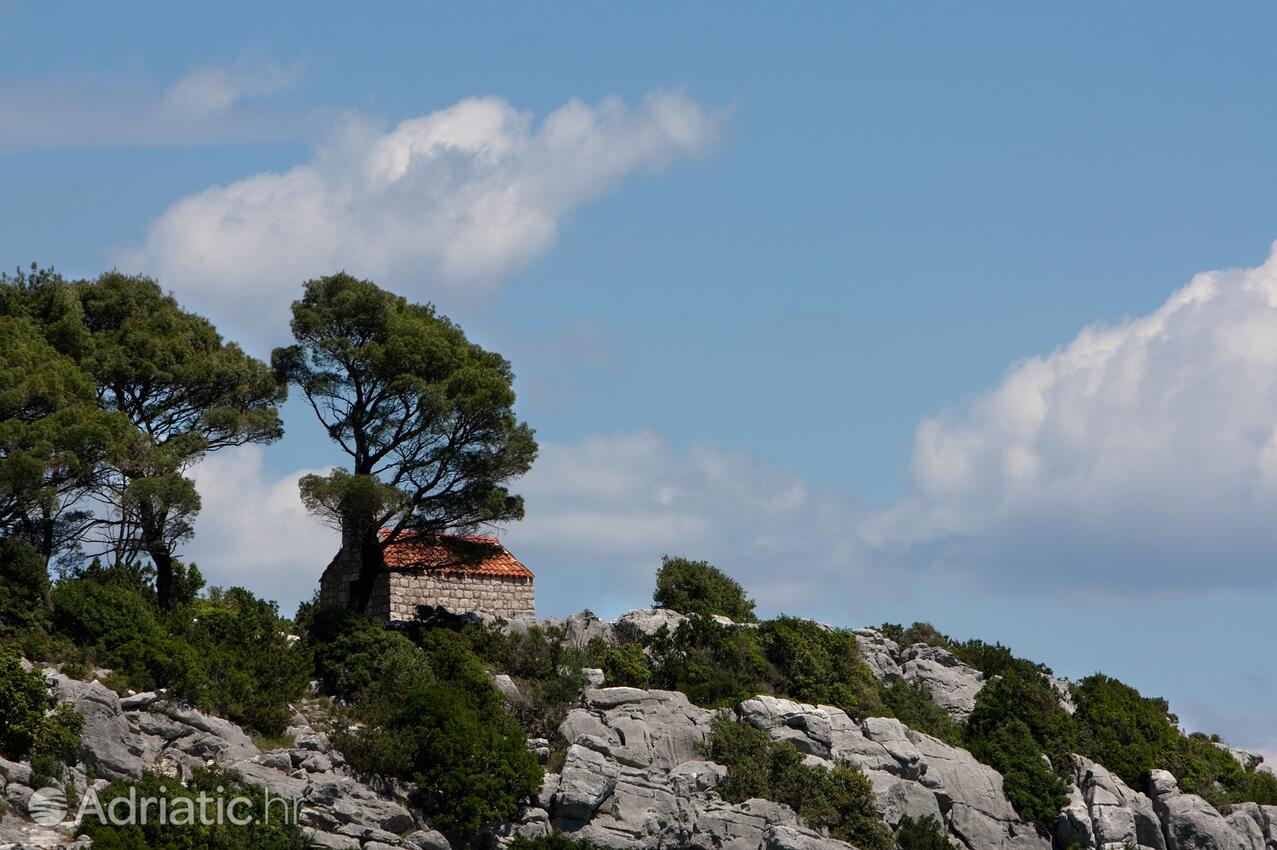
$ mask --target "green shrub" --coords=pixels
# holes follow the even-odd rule
[[[710,707],[730,706],[762,692],[806,702],[834,705],[857,717],[883,713],[877,682],[861,659],[854,634],[806,620],[782,616],[750,628],[720,624],[705,615],[691,615],[672,632],[662,628],[648,643],[652,686],[685,692],[695,704]],[[635,662],[640,661],[636,650],[629,650]]]
[[[747,598],[741,586],[735,581],[705,561],[693,561],[683,558],[663,556],[662,565],[658,572],[653,600],[656,605],[686,614],[723,615],[737,622],[755,622],[754,602]]]
[[[872,785],[859,769],[841,766],[830,770],[804,764],[802,755],[790,743],[773,741],[765,732],[721,715],[712,722],[709,757],[728,768],[728,775],[715,789],[729,802],[741,802],[754,796],[790,805],[810,827],[828,831],[831,836],[865,850],[891,850],[894,846],[892,835],[880,819],[875,808]]]
[[[311,666],[306,647],[292,645],[285,634],[287,623],[279,617],[276,607],[237,587],[224,591],[214,588],[208,596],[161,613],[145,585],[148,573],[138,568],[104,569],[98,566],[58,585],[53,594],[55,628],[100,663],[122,674],[128,686],[141,691],[164,687],[206,711],[217,713],[262,734],[279,734],[290,721],[289,703],[303,695]],[[183,597],[203,581],[179,568]]]
[[[878,685],[871,672],[861,659],[855,635],[849,631],[830,628],[812,621],[783,616],[760,624],[756,631],[763,655],[782,679],[784,694],[802,702],[840,707],[856,718],[880,712]]]
[[[526,733],[507,710],[480,658],[471,650],[470,636],[448,628],[424,628],[414,635],[419,645],[373,620],[324,611],[316,613],[311,631],[317,671],[322,679],[347,686],[353,723],[335,734],[334,742],[357,771],[412,780],[418,786],[413,800],[456,845],[474,842],[493,823],[510,820],[540,789],[542,769],[526,746]]]
[[[291,821],[292,811],[273,799],[268,811],[263,789],[242,781],[238,773],[217,769],[196,768],[185,787],[172,778],[147,773],[139,782],[113,782],[97,796],[101,812],[106,812],[112,801],[134,795],[137,800],[150,798],[167,800],[168,823],[161,823],[155,814],[159,807],[152,806],[148,818],[130,825],[111,825],[88,812],[80,830],[92,838],[94,850],[303,850],[311,845],[302,829]],[[227,801],[238,796],[251,800],[249,809],[236,808],[238,819],[250,818],[250,823],[241,827],[225,819],[217,825],[202,825],[196,800],[202,794],[211,799]],[[196,815],[190,824],[184,824],[174,813],[189,806]],[[214,812],[214,804],[209,804],[208,813]]]
[[[899,680],[887,685],[879,687],[879,699],[884,713],[896,718],[912,729],[925,733],[956,746],[963,746],[965,732],[963,726],[953,721],[947,712],[933,701],[930,691],[920,682],[909,683]]]
[[[897,827],[896,842],[898,850],[952,850],[953,846],[948,839],[945,829],[935,817],[930,815],[918,820],[906,815]]]
[[[309,681],[311,664],[307,647],[289,639],[285,631],[287,623],[280,618],[275,603],[260,600],[244,589],[234,588],[224,591],[214,588],[208,597],[175,610],[167,619],[175,638],[167,646],[173,666],[172,674],[154,671],[177,683],[177,691],[195,703],[264,735],[279,735],[289,724],[291,717],[290,703],[301,698]],[[181,678],[181,670],[198,669],[198,677]]]
[[[0,539],[0,637],[24,635],[34,629],[47,629],[50,624],[50,589],[47,568],[37,552],[14,538]]]
[[[340,608],[325,608],[314,614],[307,640],[313,653],[316,676],[325,692],[347,699],[355,698],[382,678],[382,665],[385,659],[396,652],[416,652],[415,644],[406,636],[386,628],[381,622]]]
[[[1141,788],[1149,770],[1167,765],[1169,755],[1178,749],[1180,735],[1169,713],[1169,708],[1165,700],[1144,698],[1133,688],[1107,676],[1096,674],[1083,680],[1072,689],[1076,710],[1075,718],[1082,730],[1079,745],[1082,754],[1102,764],[1133,788]]]
[[[915,622],[907,628],[899,624],[885,623],[879,629],[886,637],[895,642],[903,649],[914,644],[920,643],[952,650],[952,643],[949,637],[938,631],[932,624],[924,622]]]
[[[1017,659],[981,690],[966,728],[967,746],[976,758],[998,770],[1003,776],[1006,795],[1021,816],[1033,822],[1046,834],[1053,832],[1058,810],[1065,805],[1067,782],[1072,766],[1071,754],[1076,748],[1076,729],[1073,718],[1059,705],[1058,697],[1050,683],[1033,663]]]
[[[975,707],[967,723],[968,739],[978,740],[991,734],[997,728],[1012,720],[1019,720],[1026,725],[1039,748],[1061,772],[1062,777],[1071,773],[1071,754],[1078,748],[1076,721],[1060,704],[1058,695],[1050,683],[1031,662],[1019,660],[1005,668],[1002,675],[989,681],[978,695]]]
[[[1270,772],[1257,770],[1252,767],[1244,771],[1241,779],[1233,793],[1234,801],[1239,802],[1249,801],[1268,806],[1277,806],[1277,776]]]
[[[989,644],[977,639],[956,641],[938,630],[931,623],[916,622],[907,628],[898,624],[884,623],[880,628],[883,634],[904,648],[919,643],[948,650],[960,661],[978,670],[988,678],[1000,675],[1012,666],[1028,664],[1047,674],[1051,672],[1047,667],[1017,658],[1009,648],[999,643]]]
[[[586,666],[587,653],[567,645],[563,629],[534,626],[526,630],[504,630],[495,626],[483,627],[472,624],[459,625],[445,621],[443,632],[460,635],[491,670],[511,676],[519,690],[519,698],[509,706],[529,736],[552,738],[586,683],[581,667]]]
[[[719,624],[707,616],[692,615],[671,632],[665,627],[650,640],[648,647],[652,657],[652,687],[682,691],[695,704],[708,707],[732,706],[759,693],[785,695],[785,679],[773,666],[764,654],[755,630]]]
[[[47,757],[57,762],[74,763],[77,754],[82,717],[67,704],[58,704],[48,692],[43,677],[37,672],[24,670],[14,654],[0,652],[0,755],[12,760]]]
[[[156,611],[138,592],[114,582],[102,581],[92,578],[77,578],[61,582],[53,593],[55,628],[79,646],[98,649],[108,656],[107,663],[118,663],[120,649],[132,643],[154,640],[160,633]]]
[[[1013,719],[969,741],[970,751],[978,759],[1001,773],[1006,797],[1020,815],[1033,823],[1046,835],[1052,834],[1060,811],[1067,803],[1066,784],[1043,758],[1043,753],[1027,725],[1022,720]]]
[[[648,665],[646,654],[642,645],[635,642],[617,647],[597,638],[586,648],[593,665],[604,671],[605,683],[609,686],[625,686],[641,688],[648,688],[654,674]]]

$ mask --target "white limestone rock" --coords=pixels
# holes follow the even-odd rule
[[[1240,832],[1223,816],[1201,797],[1181,792],[1173,775],[1163,770],[1155,770],[1150,773],[1149,788],[1154,808],[1161,822],[1166,841],[1167,850],[1264,850],[1263,844],[1255,845],[1253,831]]]
[[[932,701],[947,711],[955,721],[965,722],[974,709],[977,696],[986,681],[983,674],[960,661],[945,649],[916,643],[901,653],[901,676],[905,681],[922,683],[930,692]]]
[[[620,616],[616,622],[617,633],[631,639],[654,637],[663,627],[672,633],[686,618],[683,614],[670,609],[651,608],[634,610]]]

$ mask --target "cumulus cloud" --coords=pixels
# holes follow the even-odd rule
[[[246,58],[232,64],[195,66],[169,85],[160,85],[137,69],[108,74],[98,73],[0,81],[0,151],[79,149],[121,146],[148,147],[299,137],[312,126],[305,113],[269,102],[269,97],[289,90],[301,80],[301,68],[283,66],[268,59]]]
[[[708,444],[679,451],[658,435],[643,432],[593,437],[572,444],[543,444],[537,464],[517,488],[526,498],[527,517],[506,532],[507,542],[532,566],[547,565],[537,591],[548,609],[562,614],[588,604],[602,610],[630,608],[650,597],[661,553],[711,560],[729,569],[770,610],[809,610],[829,588],[854,578],[860,571],[855,542],[844,532],[851,507],[838,495],[817,490],[793,473]]]
[[[284,475],[273,475],[264,468],[262,447],[250,445],[214,453],[196,467],[192,476],[201,495],[201,510],[196,523],[196,536],[183,553],[184,558],[197,563],[210,585],[247,587],[260,596],[280,601],[282,612],[290,616],[298,602],[310,598],[317,587],[320,575],[339,547],[339,536],[312,518],[301,503],[297,481],[303,475],[324,470],[301,469]]]
[[[1277,251],[1260,267],[1202,273],[1150,314],[1114,325],[1088,327],[1063,349],[1013,365],[1000,384],[969,402],[920,423],[912,456],[912,492],[902,503],[861,521],[859,531],[880,557],[941,573],[1013,586],[1052,587],[1093,596],[1272,585],[1277,576],[1271,565],[1277,548],[1277,333]]]
[[[706,444],[680,450],[652,432],[595,436],[573,443],[545,443],[534,469],[516,488],[526,497],[527,517],[502,533],[533,568],[546,567],[539,590],[548,610],[561,613],[584,604],[620,609],[647,596],[661,552],[683,554],[724,564],[771,610],[835,611],[828,589],[853,585],[862,593],[893,593],[924,580],[974,588],[991,587],[1109,600],[1177,592],[1273,588],[1277,547],[1277,484],[1277,253],[1260,267],[1203,273],[1150,314],[1112,325],[1087,327],[1068,346],[1014,365],[995,388],[919,423],[912,460],[912,484],[906,497],[888,509],[865,512],[843,493],[817,489],[791,471]],[[336,546],[302,510],[294,486],[300,471],[277,480],[264,475],[255,449],[213,457],[198,472],[206,499],[197,546],[213,547],[199,559],[255,578],[277,570],[309,588]]]
[[[356,119],[319,146],[311,160],[284,173],[262,173],[179,200],[151,225],[143,246],[122,258],[122,267],[150,271],[194,304],[245,327],[275,331],[286,326],[286,309],[305,279],[342,269],[395,286],[416,298],[427,298],[442,288],[469,293],[489,291],[500,278],[525,266],[553,244],[564,217],[631,174],[704,149],[715,138],[724,116],[675,92],[654,92],[632,107],[613,97],[591,106],[573,99],[535,124],[532,116],[495,97],[467,99],[445,109],[404,121],[387,133]]]
[[[589,438],[576,443],[543,443],[535,469],[514,488],[526,498],[527,518],[496,532],[538,575],[539,608],[543,614],[565,614],[586,607],[613,613],[643,604],[650,596],[661,553],[707,559],[727,567],[770,610],[806,611],[827,588],[856,575],[855,544],[843,533],[850,508],[834,494],[817,491],[791,472],[762,464],[742,454],[707,445],[677,450],[657,434],[643,432]],[[211,584],[242,585],[279,602],[287,614],[317,588],[320,574],[339,547],[339,538],[304,511],[296,483],[310,468],[275,475],[264,468],[262,447],[247,446],[210,455],[193,473],[203,502],[194,539],[183,554],[198,564]]]

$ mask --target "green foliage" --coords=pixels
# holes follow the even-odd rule
[[[357,771],[409,779],[418,785],[414,800],[455,843],[473,842],[490,824],[512,818],[520,806],[539,791],[542,773],[535,756],[526,749],[526,733],[507,710],[470,641],[483,641],[483,636],[443,627],[418,628],[413,641],[375,621],[345,612],[320,611],[314,616],[309,639],[314,646],[317,674],[352,700],[351,715],[358,725],[336,733],[335,742]],[[554,662],[554,641],[534,637],[517,645],[545,652],[520,662],[519,669],[544,675]],[[514,643],[498,646],[494,637],[491,652],[517,654]]]
[[[595,666],[603,670],[607,686],[625,686],[641,688],[647,688],[651,682],[653,674],[648,665],[643,646],[638,643],[631,643],[620,646],[611,645],[597,638],[587,647],[587,652]]]
[[[172,607],[173,548],[190,534],[200,498],[186,472],[204,454],[227,446],[274,440],[282,434],[276,406],[286,395],[265,366],[222,340],[209,321],[185,311],[152,280],[110,272],[91,282],[68,284],[50,270],[0,278],[0,534],[19,533],[47,559],[80,540],[91,526],[80,505],[88,494],[110,509],[93,520],[101,541],[113,547],[116,563],[132,561],[143,552],[155,563],[160,606]]]
[[[1077,730],[1074,718],[1060,706],[1058,695],[1047,678],[1030,662],[1020,660],[1006,668],[1000,676],[989,681],[978,695],[976,705],[967,724],[968,739],[975,741],[992,734],[995,729],[1015,720],[1023,722],[1042,753],[1066,776],[1071,769],[1070,754],[1077,749]]]
[[[891,850],[894,846],[893,837],[876,813],[872,785],[859,769],[840,766],[830,770],[804,764],[802,755],[790,743],[774,741],[764,732],[721,715],[713,721],[709,757],[728,768],[728,776],[716,789],[727,801],[740,802],[755,796],[789,805],[810,827],[828,830],[832,837],[848,842],[863,850]]]
[[[948,650],[959,660],[978,670],[988,678],[1002,675],[1005,670],[1017,665],[1029,664],[1042,672],[1050,674],[1049,668],[1017,658],[1009,648],[999,643],[988,644],[981,640],[956,641],[938,630],[931,623],[916,622],[907,628],[897,624],[885,623],[880,628],[883,634],[903,648],[919,643]]]
[[[71,358],[59,352],[46,338],[38,321],[27,315],[0,315],[0,537],[20,535],[47,559],[66,546],[82,525],[85,515],[76,505],[96,479],[113,441],[125,423],[98,408],[93,383]],[[0,281],[0,293],[12,295],[16,288],[9,278]],[[11,309],[22,310],[21,304],[10,304]],[[26,294],[8,300],[23,301]]]
[[[1002,773],[1005,794],[1020,815],[1034,823],[1044,834],[1050,835],[1054,829],[1059,811],[1067,804],[1066,785],[1046,761],[1027,724],[1018,719],[1011,719],[988,732],[972,738],[969,743],[970,751],[978,759]]]
[[[172,778],[147,773],[139,782],[115,781],[99,794],[98,801],[104,813],[116,799],[128,799],[132,793],[138,801],[147,798],[164,800],[169,816],[165,824],[156,815],[159,806],[153,806],[146,821],[122,826],[110,825],[92,814],[87,814],[81,830],[93,839],[93,846],[99,850],[303,850],[310,845],[305,833],[292,819],[291,801],[288,810],[274,797],[268,807],[263,789],[245,782],[236,772],[214,769],[196,768],[190,781],[184,787]],[[198,797],[228,802],[237,796],[251,800],[251,806],[235,808],[237,819],[251,821],[245,826],[236,825],[227,818],[215,826],[201,823]],[[195,814],[188,824],[176,812],[188,809]],[[205,810],[210,816],[216,812],[216,802],[210,802]]]
[[[125,586],[124,580],[101,581],[87,577],[61,582],[53,593],[54,625],[58,632],[70,638],[76,645],[93,651],[105,665],[127,671],[145,686],[147,659],[157,649],[162,636],[157,613],[142,595]]]
[[[950,649],[953,644],[948,637],[936,629],[932,624],[924,622],[915,622],[907,628],[899,624],[885,623],[880,627],[880,631],[888,638],[894,641],[902,648],[918,643]]]
[[[207,597],[177,609],[166,618],[173,639],[193,649],[199,670],[199,688],[182,694],[196,704],[206,707],[264,735],[278,735],[289,725],[291,714],[289,703],[302,698],[309,680],[310,659],[306,647],[290,640],[275,603],[261,600],[240,587],[223,591],[214,588]]]
[[[283,435],[277,407],[286,397],[286,387],[277,383],[267,366],[244,353],[235,343],[225,343],[209,320],[184,310],[150,278],[111,272],[77,287],[86,334],[79,362],[96,383],[99,403],[104,409],[126,418],[133,427],[132,438],[118,442],[109,456],[110,473],[93,487],[98,498],[112,506],[111,533],[119,561],[144,553],[155,563],[158,602],[165,610],[173,605],[173,562],[175,546],[191,535],[193,518],[200,508],[199,496],[187,472],[205,453],[232,446],[273,441]]]
[[[671,633],[665,628],[651,639],[648,647],[652,655],[652,685],[659,688],[683,691],[694,704],[710,707],[730,706],[759,693],[784,694],[784,679],[764,654],[755,630],[719,624],[708,617],[696,615],[685,620]]]
[[[1177,749],[1180,737],[1165,700],[1144,698],[1133,688],[1115,679],[1097,673],[1083,680],[1073,688],[1073,698],[1077,708],[1075,717],[1083,731],[1080,743],[1082,754],[1099,762],[1132,787],[1141,788],[1148,772],[1167,763],[1167,756]]]
[[[536,626],[526,630],[508,631],[493,627],[485,628],[469,624],[462,631],[471,647],[491,669],[511,676],[519,690],[519,697],[508,706],[529,736],[552,738],[586,683],[581,667],[586,666],[586,653],[566,645],[563,629],[546,629]]]
[[[896,842],[898,850],[952,850],[953,845],[949,841],[945,829],[934,816],[929,815],[918,820],[906,815],[897,827]]]
[[[507,360],[467,340],[461,329],[427,305],[412,304],[368,282],[342,273],[306,282],[302,299],[293,303],[291,328],[297,344],[273,351],[272,361],[278,379],[298,386],[327,432],[351,458],[351,468],[301,480],[302,499],[321,519],[344,530],[358,544],[362,568],[355,608],[366,602],[384,549],[405,529],[429,532],[522,518],[523,500],[507,491],[507,484],[528,470],[537,452],[532,430],[514,416],[513,372]]]
[[[164,686],[206,711],[213,711],[262,734],[278,734],[289,724],[289,704],[303,695],[311,666],[306,647],[290,644],[274,604],[259,600],[243,589],[219,590],[169,612],[159,611],[144,587],[133,586],[139,575],[131,571],[100,570],[60,583],[53,593],[55,629],[92,653],[98,662],[122,673],[131,687],[142,691]],[[182,569],[177,570],[177,588],[192,588],[196,582]]]
[[[374,684],[385,679],[390,665],[398,663],[402,658],[416,656],[417,648],[409,638],[402,634],[388,629],[379,621],[339,608],[324,608],[314,613],[307,641],[313,648],[315,675],[324,691],[348,700],[359,697]]]
[[[14,538],[0,539],[0,637],[10,637],[22,635],[34,629],[47,629],[50,625],[50,590],[47,568],[38,553],[29,546]]]
[[[1226,751],[1215,745],[1215,740],[1202,734],[1183,735],[1165,700],[1144,697],[1135,689],[1115,679],[1097,673],[1085,679],[1073,689],[1079,733],[1079,752],[1104,765],[1133,787],[1141,787],[1149,771],[1155,768],[1166,769],[1176,776],[1183,791],[1200,795],[1222,811],[1233,803],[1254,802],[1277,806],[1277,779],[1268,774],[1245,769]]]
[[[1058,697],[1048,680],[1034,664],[1017,659],[1005,666],[1001,675],[991,680],[981,691],[966,728],[967,746],[975,757],[1002,773],[1007,797],[1021,816],[1033,822],[1048,836],[1054,830],[1057,813],[1066,803],[1066,790],[1077,734],[1073,718],[1059,705]]]
[[[1259,771],[1252,767],[1244,771],[1241,779],[1233,792],[1234,802],[1251,801],[1266,806],[1277,806],[1277,775],[1267,771]]]
[[[875,713],[880,709],[878,686],[871,672],[861,659],[855,635],[849,631],[830,628],[812,621],[782,616],[761,624],[756,630],[762,653],[782,679],[784,694],[803,702],[836,706],[857,717]]]
[[[707,562],[665,555],[658,573],[653,600],[657,606],[670,609],[689,615],[723,615],[736,622],[755,622],[754,602],[746,597],[744,590],[737,582]]]
[[[877,682],[861,659],[854,633],[784,616],[752,627],[723,625],[704,615],[691,615],[672,632],[664,629],[648,641],[652,686],[685,692],[695,704],[711,707],[731,706],[759,693],[836,706],[857,717],[883,713]]]
[[[928,689],[920,682],[908,683],[900,680],[879,687],[879,697],[883,713],[896,718],[912,729],[931,735],[955,746],[963,746],[965,732],[962,725],[954,722],[944,709],[935,704]]]
[[[11,760],[46,757],[62,762],[74,763],[79,746],[79,734],[83,719],[67,704],[58,705],[48,692],[43,678],[39,673],[22,669],[19,659],[10,653],[0,652],[0,754]]]

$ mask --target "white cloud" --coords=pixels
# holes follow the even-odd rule
[[[269,63],[243,63],[233,66],[205,66],[192,69],[165,92],[164,103],[167,111],[175,120],[196,121],[223,113],[244,100],[274,94],[291,88],[300,80],[301,74],[298,68],[285,68]]]
[[[305,279],[342,269],[392,285],[421,300],[442,288],[471,293],[489,291],[498,279],[525,266],[553,245],[563,218],[633,173],[704,149],[716,136],[724,116],[674,92],[654,92],[632,107],[613,97],[592,106],[572,100],[535,125],[532,116],[495,97],[469,99],[428,115],[406,120],[387,133],[355,120],[319,147],[311,160],[284,173],[262,173],[179,200],[152,224],[142,247],[122,258],[121,267],[151,272],[194,306],[240,327],[271,332],[276,339],[287,323],[287,309]]]
[[[526,520],[499,531],[504,540],[538,575],[539,607],[543,614],[566,614],[586,606],[615,612],[643,604],[651,596],[655,571],[663,552],[712,561],[727,569],[770,610],[805,611],[830,588],[856,576],[855,544],[843,534],[850,508],[835,495],[815,490],[792,473],[760,463],[744,455],[701,444],[681,452],[651,432],[594,437],[572,444],[544,444],[532,472],[515,485],[528,504]],[[309,469],[275,475],[264,469],[262,447],[248,446],[213,454],[193,472],[202,500],[195,536],[182,555],[198,563],[210,584],[240,585],[280,602],[286,614],[317,588],[320,574],[340,546],[337,536],[304,511],[296,483]]]
[[[196,66],[170,85],[160,85],[137,68],[115,73],[87,73],[36,79],[0,81],[0,151],[97,148],[120,146],[149,147],[216,143],[237,140],[294,139],[306,136],[315,129],[307,112],[264,101],[295,86],[302,76],[299,68],[282,66],[270,60],[245,58],[233,64]]]
[[[1277,335],[1277,255],[1257,268],[1201,273],[1153,313],[1115,325],[1087,327],[1065,348],[1013,365],[999,385],[967,403],[920,423],[912,460],[912,492],[900,505],[864,519],[860,531],[882,558],[999,584],[1057,588],[1092,595],[1271,585],[1277,575],[1271,565],[1277,550]]]
[[[526,500],[526,519],[510,527],[503,537],[534,571],[541,569],[537,592],[543,609],[561,614],[587,605],[608,613],[641,604],[651,593],[661,553],[709,560],[727,569],[769,609],[808,610],[833,586],[840,586],[861,572],[854,542],[844,533],[851,508],[836,495],[815,490],[796,475],[737,453],[702,444],[681,452],[653,433],[638,433],[589,438],[574,444],[543,444],[537,464],[517,488]]]
[[[269,474],[263,466],[263,448],[251,445],[217,452],[199,464],[193,474],[202,502],[196,525],[196,536],[182,553],[185,560],[196,562],[210,585],[247,587],[259,596],[280,601],[283,614],[291,616],[298,602],[309,599],[318,586],[319,577],[339,547],[339,537],[308,514],[300,500],[297,482],[302,475],[323,470],[302,469],[279,477]]]

